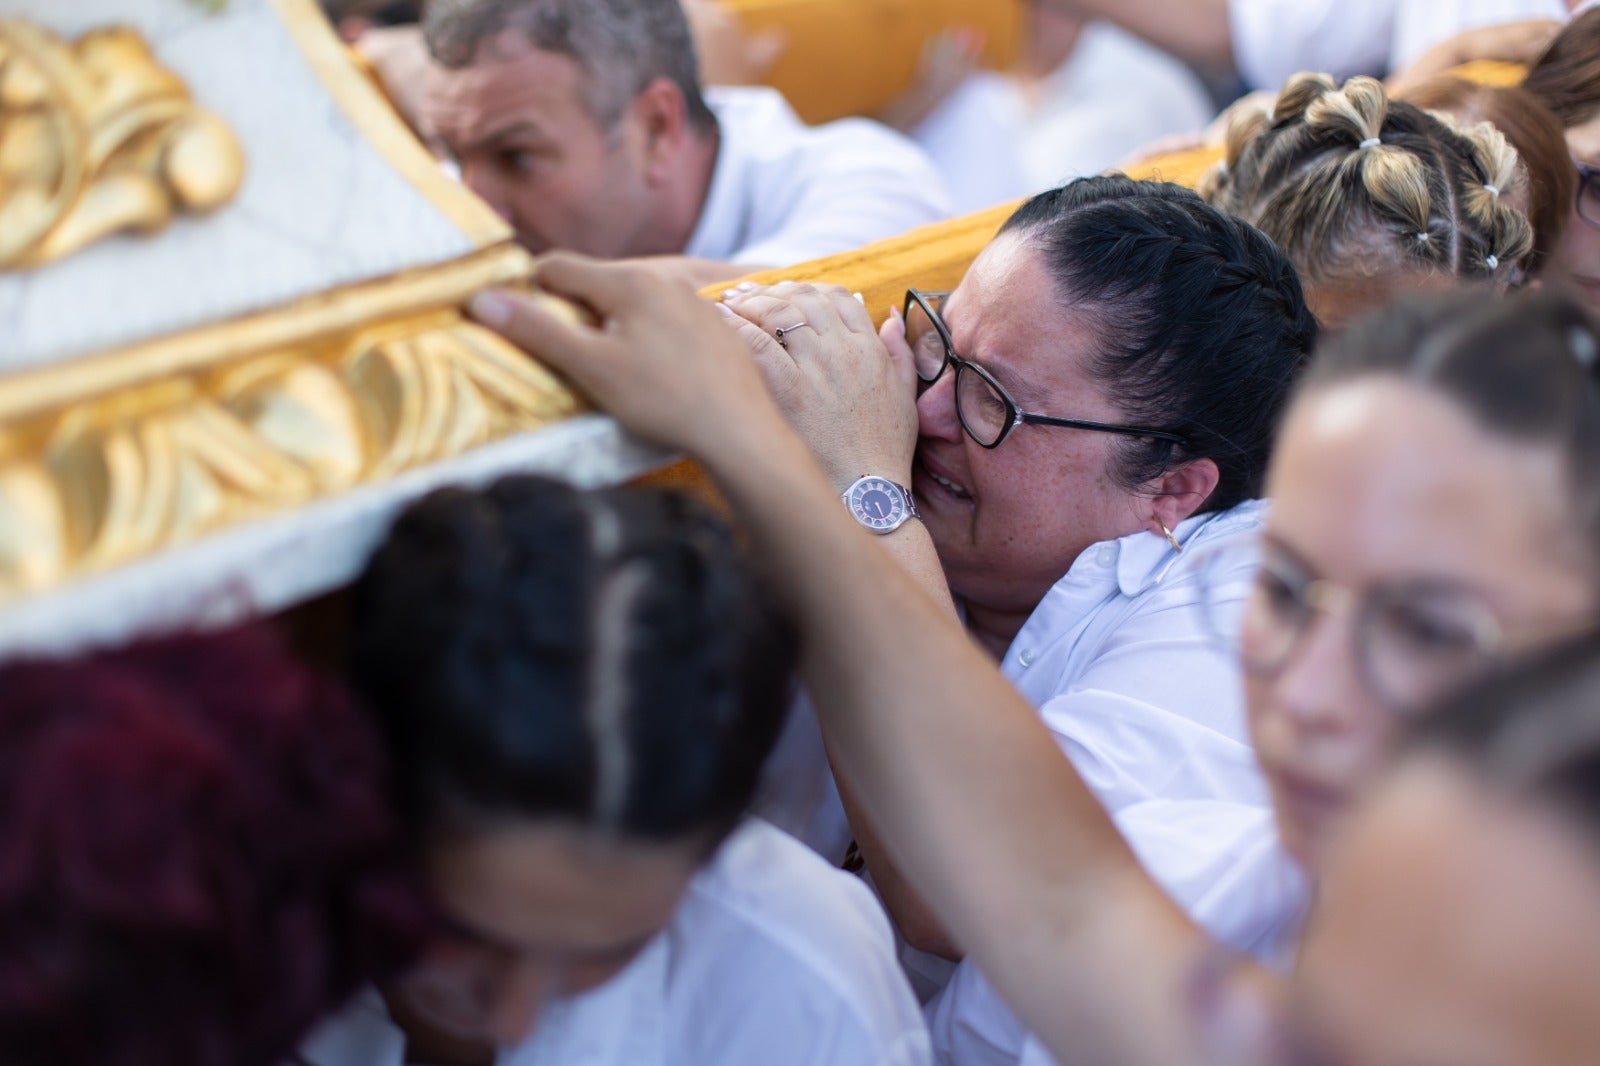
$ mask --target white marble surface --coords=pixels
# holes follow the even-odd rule
[[[179,220],[156,237],[117,237],[34,274],[0,274],[0,373],[45,364],[272,306],[301,296],[423,265],[448,261],[473,250],[473,244],[437,208],[391,169],[333,102],[266,0],[229,0],[222,14],[210,14],[192,0],[0,0],[0,15],[27,17],[71,39],[96,26],[134,24],[152,43],[158,59],[183,77],[198,102],[222,116],[241,138],[249,161],[245,183],[235,200],[213,216]]]
[[[587,415],[540,432],[517,436],[385,482],[282,516],[241,525],[183,547],[6,607],[0,614],[0,660],[26,654],[64,654],[117,643],[136,635],[191,627],[206,628],[294,605],[354,580],[397,513],[410,501],[442,485],[482,485],[508,474],[537,472],[587,487],[620,483],[663,464],[669,457],[630,438],[605,416]]]

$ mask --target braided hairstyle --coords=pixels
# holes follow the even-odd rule
[[[1522,190],[1527,178],[1506,138],[1486,122],[1458,130],[1447,118],[1389,98],[1381,82],[1369,77],[1353,77],[1341,87],[1325,74],[1301,73],[1288,80],[1270,116],[1256,111],[1238,116],[1229,131],[1225,161],[1202,182],[1199,190],[1208,201],[1258,226],[1285,249],[1308,285],[1379,279],[1416,272],[1516,284],[1524,278],[1534,234],[1526,216],[1506,202],[1507,195]]]
[[[1176,464],[1208,457],[1218,465],[1219,483],[1199,512],[1221,511],[1260,495],[1276,426],[1293,384],[1316,344],[1317,328],[1292,265],[1282,251],[1256,229],[1206,204],[1189,189],[1166,183],[1133,181],[1119,175],[1083,178],[1029,199],[1007,222],[1000,233],[1017,235],[1042,255],[1062,304],[1093,325],[1097,342],[1091,373],[1130,422],[1163,427],[1187,440],[1187,447],[1138,437],[1120,440],[1108,471],[1124,489],[1135,491]]]
[[[792,627],[772,606],[728,528],[687,495],[627,488],[586,491],[536,477],[512,477],[481,491],[440,489],[403,513],[355,589],[352,671],[392,742],[402,798],[413,830],[454,829],[493,819],[553,819],[624,838],[717,844],[744,812],[788,706],[795,646]]]

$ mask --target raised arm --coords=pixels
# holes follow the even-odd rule
[[[1100,1064],[1201,1062],[1201,1038],[1185,1011],[1187,985],[1206,949],[1206,940],[1144,873],[1115,828],[1033,712],[954,622],[848,517],[805,445],[786,424],[743,345],[703,300],[636,270],[557,256],[541,265],[541,284],[594,310],[601,326],[572,325],[525,299],[493,294],[474,305],[479,318],[541,356],[635,431],[695,456],[717,480],[802,623],[807,673],[837,765],[858,785],[859,797],[889,850],[1022,1019],[1062,1061]]]

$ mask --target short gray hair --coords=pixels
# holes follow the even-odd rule
[[[632,100],[652,82],[663,77],[675,84],[683,94],[691,123],[704,129],[715,123],[703,99],[693,39],[679,0],[430,0],[423,9],[422,28],[430,53],[439,64],[454,70],[472,65],[483,45],[508,31],[518,32],[538,49],[571,56],[587,74],[586,108],[604,129],[614,126]]]

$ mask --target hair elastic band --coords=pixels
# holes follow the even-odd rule
[[[1430,236],[1428,232],[1424,231],[1417,231],[1416,238],[1419,243],[1426,243],[1430,241]]]
[[[1587,370],[1593,369],[1600,354],[1600,343],[1592,333],[1579,326],[1574,326],[1569,329],[1568,339],[1575,358],[1579,364]]]
[[[1501,190],[1496,186],[1492,184],[1485,183],[1483,187],[1491,196],[1493,199],[1498,200],[1501,194]]]
[[[1373,148],[1382,145],[1381,137],[1373,137],[1361,141],[1358,147],[1362,150]]]
[[[1491,271],[1497,270],[1499,265],[1499,261],[1497,256],[1491,254],[1486,257],[1485,262],[1488,267]]]

